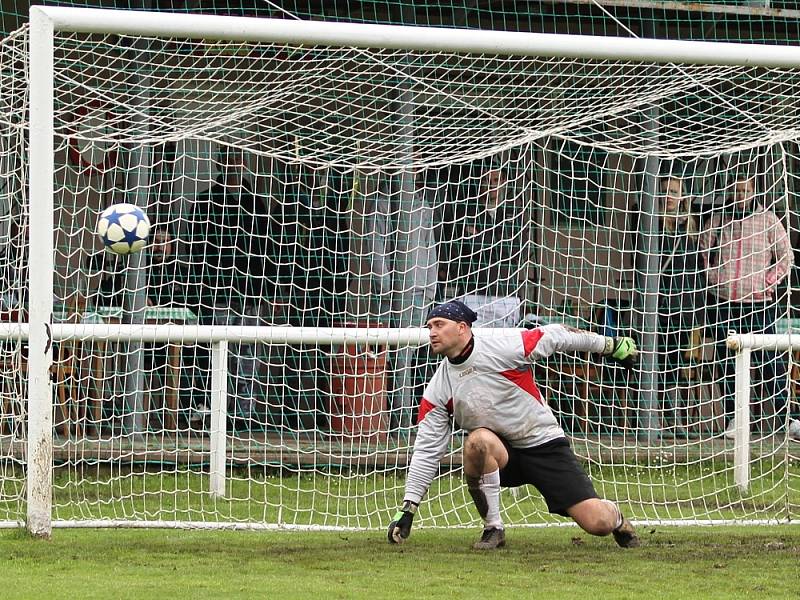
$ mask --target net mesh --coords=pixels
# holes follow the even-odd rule
[[[732,410],[732,360],[720,342],[727,330],[790,330],[788,294],[796,183],[798,78],[794,70],[513,57],[66,34],[55,39],[56,321],[79,323],[157,323],[387,329],[421,326],[433,302],[460,297],[478,311],[482,328],[559,323],[614,335],[632,333],[644,350],[640,368],[630,375],[589,355],[559,355],[534,367],[537,381],[602,496],[617,500],[631,518],[655,521],[790,518],[797,513],[797,448],[784,435],[794,396],[787,377],[791,356],[772,353],[758,358],[751,489],[743,494],[733,482],[732,442],[723,436]],[[119,342],[79,337],[54,349],[55,519],[381,527],[403,497],[403,474],[413,447],[416,405],[437,361],[424,346],[371,343],[279,345],[233,343],[229,346],[227,487],[224,498],[210,493],[210,351],[207,344]],[[8,321],[26,321],[26,29],[1,45],[2,239]],[[24,343],[9,339],[0,351],[3,367],[2,520],[20,522],[24,514]],[[476,525],[478,521],[460,477],[462,432],[458,432],[420,514],[423,525]],[[111,256],[92,232],[101,209],[120,201],[141,205],[154,223],[148,250],[130,257]],[[504,517],[508,523],[553,522],[536,490],[526,488],[504,494]]]

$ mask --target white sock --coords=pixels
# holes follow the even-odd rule
[[[622,525],[623,519],[621,512],[615,503],[606,499],[601,500],[611,506],[614,511],[616,515],[615,524],[613,529],[617,529]]]
[[[479,482],[479,486],[486,499],[488,509],[484,524],[484,528],[496,528],[503,529],[503,524],[500,515],[500,478],[499,469],[493,472],[482,475]]]

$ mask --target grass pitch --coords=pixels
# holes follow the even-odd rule
[[[508,548],[490,553],[478,553],[469,548],[480,532],[474,529],[416,529],[404,546],[389,546],[382,531],[349,533],[281,531],[257,532],[154,530],[56,530],[51,541],[33,540],[19,530],[0,531],[0,556],[3,598],[121,598],[265,598],[281,600],[315,598],[562,598],[571,599],[798,598],[797,564],[800,559],[800,526],[788,525],[769,527],[731,527],[639,528],[644,546],[634,550],[619,549],[610,538],[594,538],[573,527],[539,529],[511,528],[508,532]]]

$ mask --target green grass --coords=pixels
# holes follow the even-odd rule
[[[791,525],[770,527],[660,528],[642,529],[643,546],[635,550],[619,550],[610,538],[592,538],[576,528],[509,529],[508,548],[488,554],[476,553],[469,548],[479,532],[473,529],[417,529],[404,546],[389,546],[382,531],[351,533],[309,532],[223,532],[159,530],[56,530],[51,541],[33,540],[20,531],[0,531],[0,561],[3,565],[2,597],[6,599],[67,598],[273,598],[282,600],[320,598],[589,598],[593,600],[634,598],[665,599],[692,598],[797,598],[797,565],[800,558],[800,527]]]

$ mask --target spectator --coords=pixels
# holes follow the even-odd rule
[[[168,228],[154,225],[148,245],[149,265],[146,273],[147,291],[147,306],[152,307],[182,307],[186,305],[186,283],[187,279],[185,265],[177,259],[173,234]],[[164,387],[169,381],[167,367],[170,359],[168,344],[157,343],[147,347],[151,350],[147,354],[148,373],[161,382],[158,386],[151,384],[151,389]],[[191,399],[181,396],[182,409],[187,421],[196,420],[198,427],[205,411],[197,407],[190,409]],[[179,387],[184,390],[191,390],[198,379],[197,374],[193,368],[181,369],[179,377],[183,382]],[[183,364],[192,366],[192,349],[187,347],[184,351],[185,357]]]
[[[275,175],[281,189],[281,197],[272,197],[269,220],[270,237],[275,247],[267,254],[269,287],[278,291],[272,293],[279,305],[275,310],[285,322],[298,326],[336,326],[344,309],[342,302],[347,287],[348,271],[347,261],[349,220],[346,214],[349,199],[348,186],[339,173],[331,173],[322,185],[316,188],[302,185],[300,181],[289,181],[293,176],[288,165],[276,165]],[[281,310],[280,306],[291,307],[291,311]]]
[[[27,262],[28,228],[18,215],[11,213],[0,219],[0,288],[3,292],[0,296],[0,310],[11,318],[10,311],[27,309],[27,287],[22,278],[27,276],[28,270]]]
[[[674,176],[667,176],[661,180],[661,258],[659,308],[659,352],[661,357],[662,388],[665,398],[674,397],[676,401],[680,383],[680,374],[685,366],[683,358],[692,351],[692,331],[703,323],[702,311],[705,303],[706,278],[698,246],[699,233],[696,220],[692,212],[691,197],[685,194],[682,178]],[[674,435],[685,435],[686,431],[679,428],[679,417],[674,414]]]
[[[273,166],[274,181],[281,191],[281,197],[273,197],[270,212],[270,239],[275,245],[267,255],[270,290],[276,301],[273,320],[296,326],[317,327],[340,326],[348,274],[346,259],[348,242],[346,209],[349,198],[348,187],[338,173],[329,173],[322,186],[317,178],[313,184],[302,173],[296,174],[289,165],[274,161]],[[314,431],[325,426],[323,414],[320,410],[324,398],[328,399],[329,369],[325,364],[327,351],[305,347],[286,346],[265,348],[270,355],[271,380],[283,388],[279,405],[273,408],[274,424],[295,431]]]
[[[147,276],[147,302],[149,306],[184,306],[186,302],[186,276],[185,265],[178,261],[175,252],[175,244],[173,235],[169,229],[156,226],[153,231],[148,248],[150,261]]]
[[[371,291],[379,298],[378,311],[380,315],[392,315],[392,326],[403,328],[421,323],[435,300],[437,285],[437,258],[434,214],[426,194],[425,173],[417,176],[413,192],[393,194],[389,184],[394,182],[397,189],[402,189],[402,179],[385,181],[373,193],[375,205],[368,222],[366,234],[372,259],[370,271],[374,279]],[[424,383],[425,372],[434,366],[428,358],[428,348],[425,344],[415,351],[412,347],[401,347],[393,354],[395,391],[392,398],[391,429],[397,431],[399,435],[409,435],[413,422],[413,413],[417,402],[416,385]]]
[[[724,376],[725,412],[730,419],[725,436],[732,439],[734,432],[734,361],[727,349],[725,341],[730,329],[740,333],[774,334],[778,305],[777,285],[790,273],[793,262],[793,256],[787,233],[779,218],[756,198],[754,177],[742,176],[735,181],[734,198],[725,213],[715,215],[701,237],[700,244],[707,267],[707,274],[712,296],[709,300],[710,310],[716,330],[718,364],[722,364]],[[781,356],[759,352],[753,355],[760,364],[762,393],[768,389],[774,402],[777,416],[782,413],[786,403],[786,365]],[[786,433],[791,439],[800,440],[800,422],[790,417]]]
[[[446,288],[445,296],[456,295],[479,315],[478,324],[483,326],[514,327],[519,322],[521,301],[517,295],[520,261],[525,245],[523,221],[524,209],[508,197],[508,183],[506,173],[500,169],[492,167],[485,171],[481,178],[477,197],[468,202],[458,204],[453,214],[444,216],[447,222],[442,239],[454,240],[442,246],[439,275]]]
[[[126,259],[103,249],[87,255],[85,266],[86,275],[89,281],[88,288],[88,305],[95,308],[102,307],[123,307],[125,291],[125,273]]]
[[[201,325],[255,326],[263,323],[268,310],[265,301],[267,269],[269,215],[267,205],[254,194],[252,183],[244,176],[245,164],[243,153],[234,147],[222,147],[218,153],[221,172],[208,191],[198,197],[193,207],[188,242],[191,293],[186,302],[196,312]],[[230,369],[234,378],[232,415],[234,427],[240,431],[249,430],[257,414],[256,401],[258,369],[257,348],[256,344],[239,344],[232,347]],[[206,379],[209,372],[207,352],[198,352],[197,361]]]

